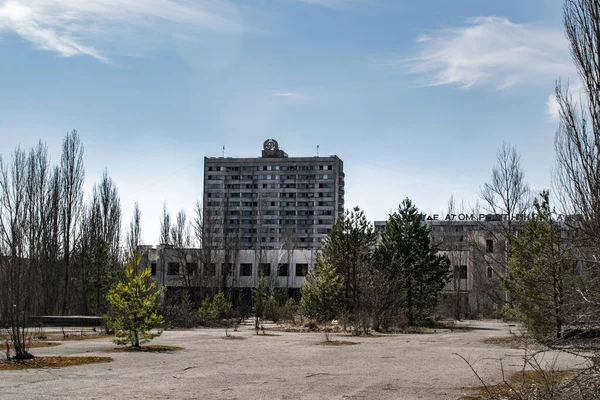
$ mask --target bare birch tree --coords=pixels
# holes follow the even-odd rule
[[[570,234],[579,249],[577,258],[580,271],[587,275],[586,287],[580,287],[581,301],[591,309],[591,314],[597,315],[600,305],[600,270],[598,262],[600,255],[600,3],[596,0],[565,0],[563,21],[573,61],[579,76],[582,89],[580,98],[575,100],[568,86],[558,82],[556,86],[556,98],[558,106],[560,121],[555,140],[555,146],[557,157],[557,166],[555,176],[555,189],[564,214],[570,215],[565,221],[570,229]]]
[[[134,207],[133,215],[126,236],[127,249],[129,258],[130,256],[131,258],[141,243],[141,214],[138,202],[135,202]]]
[[[85,175],[83,160],[84,148],[75,129],[64,137],[61,161],[61,216],[62,238],[64,258],[64,269],[63,300],[61,310],[63,315],[69,312],[71,260],[71,253],[75,246],[76,242],[75,231],[82,215],[83,197],[83,186]]]
[[[163,215],[160,221],[160,233],[159,244],[171,244],[171,218],[169,213],[167,209],[166,201],[163,205]]]
[[[27,154],[18,147],[13,153],[12,162],[6,165],[0,156],[0,285],[2,289],[0,297],[1,304],[0,313],[0,319],[4,319],[8,326],[11,340],[16,359],[25,359],[32,358],[28,351],[27,329],[28,323],[28,318],[31,314],[34,302],[30,301],[34,294],[33,275],[29,254],[30,225],[28,219],[31,215],[28,211],[27,184],[29,179],[27,165]]]
[[[531,211],[532,201],[531,190],[525,180],[525,173],[521,163],[521,159],[516,147],[505,142],[498,150],[496,164],[493,168],[491,180],[483,185],[480,191],[481,202],[478,206],[482,211],[487,213],[486,219],[480,224],[479,229],[480,234],[471,239],[471,248],[477,264],[485,263],[486,271],[474,271],[474,289],[480,296],[477,300],[477,311],[489,310],[491,305],[499,307],[510,300],[501,287],[500,280],[505,278],[507,273],[506,265],[510,252],[507,239],[509,234],[513,233],[519,224],[526,219],[526,215]],[[480,211],[478,208],[473,214],[479,215]]]

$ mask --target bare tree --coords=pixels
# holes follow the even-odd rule
[[[185,210],[182,209],[177,213],[175,223],[171,228],[171,237],[170,242],[175,246],[180,248],[189,247],[191,246],[191,241],[190,228],[187,222],[187,216]]]
[[[583,88],[581,96],[578,100],[574,99],[568,85],[564,85],[559,81],[556,86],[556,98],[559,110],[560,122],[555,139],[555,146],[557,157],[557,167],[555,173],[555,189],[564,214],[570,215],[565,221],[569,227],[571,237],[579,249],[577,253],[579,268],[587,274],[587,287],[580,289],[582,302],[593,308],[596,315],[600,302],[597,295],[600,287],[600,268],[598,268],[598,258],[600,254],[600,3],[596,0],[565,0],[563,21],[567,38],[569,42],[571,55]]]
[[[198,273],[199,251],[191,247],[193,243],[190,226],[188,222],[186,212],[182,209],[176,215],[175,223],[171,228],[171,237],[170,242],[173,246],[173,261],[177,262],[183,267],[179,269],[179,278],[184,288],[187,295],[193,304],[196,302],[196,287],[198,283]]]
[[[4,319],[8,326],[16,359],[23,359],[32,358],[27,349],[27,334],[28,318],[31,314],[34,302],[30,301],[34,291],[31,263],[28,258],[30,249],[29,244],[31,226],[28,219],[31,215],[28,211],[29,202],[27,190],[29,177],[27,166],[27,157],[25,152],[18,148],[13,153],[12,163],[8,165],[4,164],[0,156],[0,285],[2,289],[0,297],[0,319]]]
[[[472,279],[473,271],[469,271],[470,258],[469,245],[469,234],[472,227],[466,224],[474,225],[474,222],[466,222],[455,219],[444,221],[443,225],[437,225],[436,222],[432,222],[432,234],[435,238],[435,245],[448,256],[453,270],[451,282],[446,289],[445,298],[449,300],[444,302],[445,304],[452,312],[454,319],[460,320],[461,318],[470,316],[470,309],[468,300],[468,296],[471,286],[469,283]],[[451,196],[447,204],[447,215],[452,216],[466,213],[466,208],[463,202],[457,206],[454,196]]]
[[[135,202],[134,207],[133,216],[131,221],[129,225],[129,229],[126,235],[127,248],[129,257],[130,256],[131,258],[141,243],[141,214],[138,202]]]
[[[94,233],[96,237],[100,238],[109,245],[112,254],[118,255],[120,245],[121,233],[121,208],[120,199],[117,188],[113,180],[109,177],[106,168],[99,184],[94,185],[92,193],[92,200],[91,211],[94,222]]]
[[[564,23],[566,36],[569,42],[573,60],[584,88],[582,98],[575,102],[567,84],[563,86],[559,80],[556,87],[556,97],[559,107],[560,123],[555,140],[557,157],[556,182],[563,208],[569,214],[580,214],[583,218],[583,224],[577,224],[586,238],[600,244],[600,76],[600,4],[594,0],[566,0],[564,7]]]
[[[209,207],[202,207],[201,203],[197,201],[194,213],[194,218],[192,223],[196,245],[200,249],[199,256],[200,268],[197,281],[200,288],[199,298],[202,299],[209,295],[215,295],[215,290],[219,283],[212,273],[218,262],[225,259],[223,243],[226,241],[224,237],[226,230],[223,224],[224,223],[223,216],[227,212],[222,210],[229,208],[224,202],[221,206]]]
[[[500,306],[510,301],[507,294],[502,290],[500,280],[506,277],[506,264],[510,254],[507,238],[526,218],[532,207],[532,198],[531,191],[525,180],[525,173],[516,147],[504,142],[497,154],[497,164],[493,167],[491,181],[484,184],[480,191],[481,202],[473,212],[474,216],[480,214],[479,206],[483,212],[488,213],[485,220],[479,226],[479,233],[470,238],[470,243],[474,260],[473,265],[486,265],[486,268],[474,272],[473,278],[474,290],[478,296],[477,301],[477,312],[489,310],[491,305]]]
[[[64,276],[63,299],[61,310],[62,315],[69,312],[71,252],[75,246],[76,242],[75,232],[82,213],[83,197],[83,186],[85,174],[83,159],[84,148],[75,129],[64,137],[61,161],[61,214],[62,234],[64,258]]]
[[[46,145],[40,141],[36,147],[30,150],[27,160],[27,179],[26,183],[27,201],[28,241],[29,245],[28,252],[28,257],[31,263],[31,267],[35,269],[36,273],[31,277],[35,279],[35,287],[41,287],[46,283],[44,280],[44,269],[49,267],[50,261],[47,256],[49,221],[49,212],[57,213],[55,208],[52,212],[49,209],[51,205],[47,199],[50,180],[50,164]],[[45,296],[41,295],[36,297],[36,302],[35,307],[37,312],[44,307]]]
[[[60,258],[62,245],[61,238],[61,177],[59,165],[55,165],[52,170],[48,187],[46,193],[46,209],[45,213],[46,225],[44,233],[44,242],[43,246],[44,250],[43,258],[40,264],[43,266],[40,277],[42,286],[41,290],[43,301],[42,312],[46,315],[59,311],[59,299],[60,295],[59,290],[61,277],[60,274],[62,266]]]
[[[159,244],[171,244],[171,218],[169,213],[167,209],[166,201],[163,205],[163,214],[162,218],[160,222],[160,233]]]
[[[89,314],[88,304],[92,302],[95,315],[100,315],[108,309],[108,304],[106,300],[106,295],[115,274],[114,267],[118,265],[121,258],[120,249],[121,207],[117,188],[105,169],[99,183],[94,185],[92,192],[92,198],[84,217],[81,229],[81,243],[79,247],[79,273],[81,284],[81,294],[83,314]]]
[[[516,147],[504,142],[497,155],[497,165],[493,167],[491,181],[484,184],[480,191],[480,196],[483,201],[482,207],[485,211],[498,216],[506,222],[510,228],[512,222],[520,215],[524,214],[531,209],[532,204],[530,190],[528,185],[525,181],[525,175],[522,167],[519,153],[517,151]]]

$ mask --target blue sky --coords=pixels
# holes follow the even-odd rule
[[[126,223],[130,219],[134,201],[140,202],[144,242],[157,244],[162,203],[166,201],[172,214],[183,207],[189,213],[202,192],[202,157],[220,155],[225,144],[227,156],[259,156],[263,140],[274,137],[290,156],[314,156],[318,144],[321,154],[337,154],[345,162],[347,207],[359,205],[371,220],[382,220],[407,196],[425,213],[441,213],[451,195],[473,206],[480,186],[489,179],[498,148],[504,140],[518,147],[530,186],[549,188],[554,160],[553,140],[557,125],[551,98],[556,78],[577,82],[562,30],[562,0],[420,0],[197,0],[193,1],[147,0],[0,0],[0,154],[6,157],[18,144],[28,149],[42,137],[56,161],[60,156],[60,142],[66,132],[77,128],[85,147],[86,185],[88,192],[106,168],[119,187]]]

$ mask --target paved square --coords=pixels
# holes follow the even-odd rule
[[[358,346],[330,346],[318,345],[326,339],[323,333],[294,333],[276,332],[279,336],[257,336],[250,324],[231,334],[245,338],[240,340],[224,339],[224,329],[201,329],[185,331],[168,331],[150,343],[185,347],[181,351],[169,353],[104,353],[115,346],[109,339],[67,341],[56,347],[32,349],[34,355],[110,355],[115,362],[54,369],[10,371],[0,371],[0,399],[300,399],[456,399],[468,391],[465,387],[479,384],[467,365],[454,353],[458,353],[473,361],[484,378],[496,381],[500,378],[498,358],[504,358],[505,370],[515,371],[520,368],[522,351],[483,343],[484,338],[510,335],[508,325],[498,321],[465,322],[474,329],[466,332],[441,332],[430,334],[387,335],[383,337],[354,337],[331,335],[332,340],[358,341]],[[561,354],[558,366],[571,366],[578,361]],[[554,361],[554,356],[547,354],[546,361]]]

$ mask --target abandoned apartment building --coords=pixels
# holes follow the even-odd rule
[[[143,263],[151,267],[153,279],[168,288],[163,302],[171,296],[178,296],[184,291],[192,292],[197,300],[221,290],[229,292],[233,301],[247,301],[261,276],[272,279],[279,288],[287,288],[290,297],[298,298],[306,273],[314,268],[317,255],[336,218],[344,214],[344,176],[342,160],[338,156],[289,157],[272,138],[263,143],[262,157],[253,158],[204,157],[203,230],[203,248],[177,248],[166,244],[140,247]],[[446,287],[444,295],[452,297],[452,307],[460,308],[465,316],[482,314],[493,307],[493,303],[504,296],[499,284],[499,277],[505,272],[504,249],[504,238],[498,235],[497,222],[481,221],[452,221],[436,220],[423,222],[430,225],[432,240],[450,259],[453,270],[452,279]],[[382,232],[385,227],[385,221],[375,221],[375,231]]]

